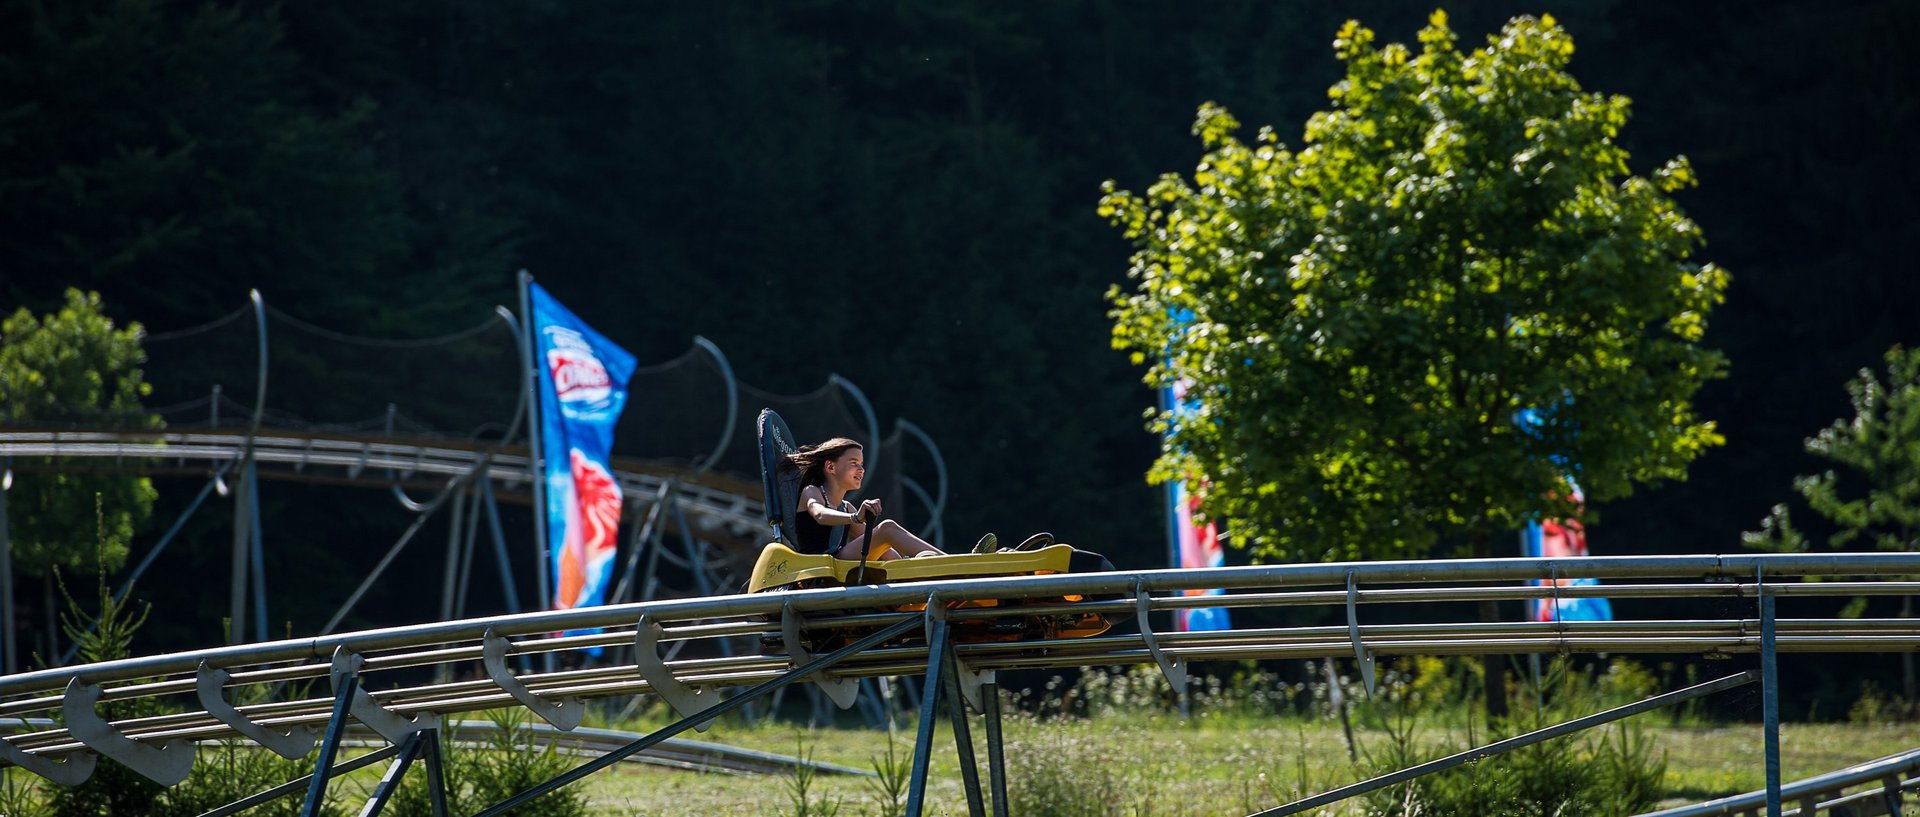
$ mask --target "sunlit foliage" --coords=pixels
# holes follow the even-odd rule
[[[1147,366],[1150,385],[1189,381],[1200,412],[1178,423],[1161,413],[1154,426],[1171,433],[1154,477],[1201,476],[1208,513],[1231,520],[1233,541],[1268,559],[1303,560],[1426,555],[1438,540],[1515,528],[1537,513],[1572,514],[1561,475],[1572,469],[1592,501],[1626,496],[1638,485],[1684,477],[1688,462],[1722,439],[1693,409],[1693,394],[1724,370],[1724,357],[1698,343],[1729,279],[1722,269],[1693,260],[1703,234],[1668,195],[1695,182],[1684,157],[1634,176],[1617,139],[1628,118],[1628,99],[1584,91],[1566,70],[1574,41],[1551,17],[1514,19],[1478,49],[1461,51],[1443,13],[1435,13],[1414,47],[1375,44],[1373,32],[1350,21],[1333,43],[1348,73],[1328,91],[1332,106],[1310,117],[1297,150],[1264,127],[1250,143],[1239,139],[1240,123],[1220,105],[1202,105],[1193,130],[1208,150],[1190,178],[1167,174],[1141,194],[1108,185],[1099,211],[1136,244],[1128,287],[1111,291],[1114,342]],[[1539,419],[1523,428],[1516,415],[1531,408]]]

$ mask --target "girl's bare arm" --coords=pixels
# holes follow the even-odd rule
[[[823,495],[815,486],[809,486],[802,491],[801,500],[804,509],[817,523],[828,526],[853,525],[857,523],[857,513],[838,510],[829,507],[823,500]]]

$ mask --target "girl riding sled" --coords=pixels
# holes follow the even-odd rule
[[[857,508],[845,499],[845,494],[860,489],[865,475],[862,445],[853,440],[840,436],[812,446],[805,446],[785,458],[786,467],[803,473],[794,530],[796,542],[806,553],[827,553],[830,547],[832,527],[848,527],[843,543],[833,554],[841,560],[859,560],[864,547],[867,560],[874,561],[941,554],[945,553],[892,520],[882,520],[869,531],[866,523],[882,514],[880,499],[865,499]],[[973,553],[991,553],[997,549],[997,536],[988,532],[973,549]],[[1052,536],[1038,533],[1016,549],[1026,550],[1051,544]]]
[[[856,509],[844,496],[861,487],[865,474],[862,445],[853,440],[841,437],[803,448],[786,457],[787,467],[804,472],[794,530],[796,542],[805,552],[828,553],[832,527],[848,527],[844,541],[834,555],[843,560],[860,560],[863,546],[866,550],[866,558],[873,561],[944,553],[892,520],[883,520],[869,532],[867,522],[882,513],[880,499],[866,499]]]

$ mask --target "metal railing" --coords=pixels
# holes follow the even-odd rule
[[[444,443],[407,442],[352,435],[332,435],[263,429],[252,439],[252,458],[261,465],[283,466],[279,472],[263,471],[262,477],[314,481],[416,481],[430,477],[440,481],[469,474],[486,458],[485,477],[496,483],[503,495],[525,492],[532,481],[529,459],[523,449],[509,449],[486,457],[484,446]],[[249,442],[245,433],[96,431],[0,430],[0,458],[57,457],[115,461],[119,468],[147,472],[193,469],[198,474],[239,458]],[[744,496],[753,487],[742,484],[737,491],[698,482],[682,482],[676,487],[687,512],[707,527],[722,527],[736,537],[748,535],[761,527],[759,503]],[[673,475],[626,468],[613,472],[627,497],[651,498]]]
[[[946,601],[1084,596],[1081,602],[968,610],[970,618],[1014,618],[1065,611],[1124,615],[1195,606],[1328,606],[1456,602],[1590,593],[1641,598],[1754,598],[1754,571],[1764,566],[1768,595],[1920,595],[1915,581],[1827,581],[1785,584],[1786,578],[1920,575],[1920,554],[1750,554],[1746,556],[1601,556],[1563,560],[1451,560],[1447,562],[1373,562],[1009,577],[696,598],[429,623],[309,638],[244,644],[0,676],[0,718],[54,710],[78,687],[102,687],[102,701],[193,695],[203,671],[226,671],[225,687],[280,686],[338,675],[338,656],[364,656],[358,674],[450,664],[469,673],[492,649],[509,657],[629,643],[653,626],[656,642],[700,641],[781,631],[782,618],[804,618],[800,631],[860,631],[916,615],[886,611],[938,597]],[[1176,661],[1352,655],[1360,645],[1367,654],[1525,654],[1529,652],[1757,652],[1761,645],[1761,620],[1724,618],[1485,623],[1357,623],[1357,645],[1348,626],[1272,627],[1203,633],[1159,633],[1154,647],[1141,635],[958,645],[958,657],[976,669],[1155,662],[1157,651]],[[656,692],[660,682],[735,687],[763,681],[796,663],[786,654],[681,659],[649,668],[644,649],[639,665],[487,677],[374,691],[374,701],[402,714],[469,712],[516,702],[515,684],[545,699]],[[1893,652],[1920,647],[1920,622],[1908,619],[1779,619],[1778,648],[1784,652]],[[237,735],[221,716],[203,710],[112,724],[136,741]],[[924,648],[891,646],[863,652],[836,670],[839,675],[883,675],[912,669],[925,655]],[[278,727],[324,722],[326,698],[293,698],[239,708]],[[82,750],[85,741],[52,729],[12,736],[12,746],[44,757]],[[1467,587],[1467,583],[1504,583],[1550,577],[1643,581],[1596,587]],[[604,633],[553,638],[546,634],[591,627]],[[1189,589],[1220,589],[1228,595],[1180,596]]]
[[[563,730],[577,724],[582,699],[652,693],[691,718],[722,703],[725,689],[801,681],[831,685],[862,677],[919,674],[949,659],[956,665],[958,692],[975,701],[996,670],[1157,663],[1172,685],[1185,685],[1187,662],[1206,660],[1535,653],[1686,653],[1721,656],[1743,653],[1894,652],[1920,649],[1920,620],[1772,618],[1771,603],[1781,597],[1920,594],[1920,582],[1863,578],[1920,576],[1920,554],[1860,553],[1367,562],[989,578],[683,599],[461,620],[151,656],[0,676],[0,718],[23,718],[62,710],[66,726],[25,731],[0,741],[0,759],[55,779],[75,777],[61,762],[99,752],[160,777],[186,773],[134,750],[164,752],[169,744],[265,734],[304,755],[314,744],[313,730],[345,711],[395,742],[447,715],[518,704]],[[1135,617],[1142,632],[1086,638],[957,643],[947,659],[932,631],[952,620],[1021,619],[1067,613]],[[1480,623],[1477,601],[1593,595],[1670,601],[1653,620]],[[1339,611],[1343,625],[1252,628],[1200,633],[1155,632],[1152,614],[1196,606],[1256,608],[1322,607]],[[508,669],[508,657],[573,652],[614,645],[636,646],[633,664],[523,673]],[[790,677],[811,660],[808,642],[843,643],[907,624],[929,636],[890,640],[836,658],[830,674]],[[92,711],[98,701],[170,698],[180,712],[107,722]],[[1427,617],[1457,607],[1459,618],[1429,623],[1378,623],[1389,607],[1418,603]],[[769,648],[756,655],[712,655],[715,640],[758,635]],[[1577,578],[1608,580],[1601,587],[1529,586],[1517,582]],[[424,682],[422,669],[436,667],[461,680]],[[1752,617],[1728,610],[1764,600]],[[555,637],[552,633],[589,628],[600,633]],[[660,658],[662,646],[675,646],[682,657]],[[1225,595],[1185,596],[1184,591],[1214,589]],[[1706,609],[1706,616],[1683,617],[1688,606]],[[1000,606],[954,608],[988,599]]]
[[[1784,802],[1799,805],[1783,813],[1810,817],[1820,811],[1852,817],[1870,817],[1874,815],[1901,815],[1902,791],[1920,788],[1920,779],[1908,779],[1920,769],[1920,749],[1915,749],[1781,786],[1780,794]],[[1638,817],[1708,817],[1764,814],[1767,806],[1765,790],[1642,814]],[[1846,796],[1836,796],[1848,789],[1864,786],[1874,788]]]

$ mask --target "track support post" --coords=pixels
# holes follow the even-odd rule
[[[982,698],[989,765],[989,779],[992,792],[993,812],[994,817],[1009,817],[1008,795],[1003,742],[1002,737],[999,692],[996,680],[988,680],[982,686]]]
[[[389,766],[361,811],[359,817],[378,817],[397,789],[405,773],[415,760],[426,754],[431,758],[438,755],[439,747],[436,728],[408,734],[401,745],[398,757]],[[445,817],[443,782],[439,775],[430,773],[429,778],[430,797],[434,804],[434,817]],[[434,771],[438,771],[437,758],[429,761]]]
[[[1142,640],[1178,699],[1184,703],[1187,699],[1189,674],[1186,662],[1182,659],[1171,655],[1165,651],[1152,627],[1150,617],[1150,597],[1143,579],[1135,581],[1135,609]]]
[[[316,817],[324,800],[328,780],[333,770],[333,762],[346,727],[351,704],[358,689],[358,673],[347,673],[335,682],[335,701],[316,763],[315,770],[309,781],[308,789],[301,813],[302,817]]]
[[[703,711],[720,705],[722,697],[716,690],[692,687],[674,676],[672,670],[658,655],[658,642],[664,633],[662,625],[644,612],[637,620],[635,640],[635,667],[652,691],[666,701],[683,718],[692,718]],[[711,720],[701,720],[693,728],[704,733],[711,725]]]
[[[804,617],[792,606],[792,602],[789,598],[783,605],[780,620],[784,647],[796,667],[809,663],[816,658],[804,645],[803,638]],[[849,709],[856,703],[861,688],[857,678],[837,677],[823,672],[807,678],[840,709]]]
[[[412,733],[438,727],[439,715],[423,712],[409,717],[385,708],[368,694],[357,679],[365,660],[362,656],[349,652],[344,645],[335,649],[331,662],[329,677],[335,690],[351,688],[348,705],[351,715],[391,743],[400,744]]]
[[[95,707],[105,693],[100,686],[83,682],[78,676],[69,681],[62,699],[61,711],[70,734],[93,751],[117,761],[143,776],[163,786],[173,786],[189,776],[198,749],[192,742],[172,739],[155,745],[132,739],[99,715]]]
[[[961,690],[957,659],[949,643],[946,660],[942,662],[941,675],[953,735],[970,817],[986,817],[971,731],[967,700]]]
[[[1758,601],[1761,627],[1761,650],[1765,773],[1766,779],[1766,801],[1768,817],[1781,817],[1783,810],[1781,788],[1781,767],[1779,753],[1778,679],[1777,672],[1775,625],[1775,599],[1764,583],[1763,566],[1755,565],[1755,590]]]
[[[506,662],[512,644],[504,637],[498,636],[490,626],[483,635],[483,666],[492,682],[537,716],[561,731],[571,731],[579,726],[584,716],[585,704],[577,698],[563,698],[556,700],[547,700],[531,690],[525,683],[512,673]]]
[[[497,817],[543,795],[583,778],[677,735],[742,707],[817,671],[827,669],[857,654],[905,634],[919,621],[909,618],[870,634],[815,661],[757,685],[710,707],[612,751],[545,782],[532,787],[481,811],[473,817]]]
[[[1358,667],[1362,676],[1364,687],[1369,699],[1373,698],[1376,686],[1376,670],[1374,658],[1363,642],[1357,618],[1357,587],[1354,571],[1348,571],[1346,578],[1346,596],[1345,607],[1349,634]]]
[[[942,672],[949,648],[949,625],[944,616],[934,614],[941,607],[938,594],[929,597],[925,612],[929,657],[922,697],[920,702],[921,710],[910,777],[906,817],[921,817],[925,812],[925,792],[930,761],[935,719],[939,710]]]

